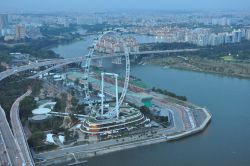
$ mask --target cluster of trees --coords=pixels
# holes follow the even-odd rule
[[[193,44],[187,43],[146,43],[148,44],[144,44],[140,46],[140,50],[143,51],[159,50],[164,50],[179,49],[197,48],[198,48],[198,46]]]
[[[29,124],[29,128],[32,133],[31,137],[28,140],[29,146],[32,147],[33,150],[37,151],[41,151],[54,149],[59,146],[53,144],[49,144],[45,143],[46,135],[46,131],[52,131],[53,134],[57,134],[65,132],[65,129],[60,126],[63,124],[63,118],[61,117],[52,117],[48,119],[46,119],[46,122],[42,123],[31,123]]]
[[[63,122],[63,117],[53,117],[46,119],[46,122],[44,123],[30,123],[29,126],[30,130],[32,133],[40,131],[42,132],[43,131],[53,130],[51,131],[55,134],[58,134],[59,132],[63,132],[64,130],[61,126]]]
[[[5,70],[6,70],[6,68],[0,64],[0,72],[1,72]]]
[[[57,36],[62,35],[66,33],[73,32],[77,30],[77,25],[71,24],[67,27],[61,26],[54,27],[48,26],[44,26],[40,28],[40,30],[43,36],[49,37],[53,36]]]
[[[44,132],[38,131],[36,132],[34,132],[30,137],[28,140],[29,145],[32,147],[37,147],[43,145],[44,140],[46,139],[46,134],[45,136]]]
[[[37,40],[32,40],[32,41],[25,43],[27,44],[16,45],[12,47],[9,47],[4,45],[0,45],[0,57],[2,62],[10,63],[12,59],[12,57],[8,53],[17,52],[29,54],[33,57],[42,59],[51,58],[57,58],[60,56],[51,50],[45,48],[52,46],[50,45],[52,45],[58,44],[56,40],[46,39],[39,39]]]
[[[77,114],[82,112],[83,110],[84,112],[85,106],[86,105],[80,104],[79,105],[79,100],[75,97],[72,97],[71,101],[72,107],[72,113],[76,113]]]
[[[70,92],[73,97],[72,96],[71,102],[72,106],[71,110],[73,114],[87,114],[86,110],[85,109],[87,105],[86,104],[82,104],[79,102],[79,98],[78,100],[76,97],[73,96],[77,95],[75,94],[80,92],[74,89],[71,89]],[[84,84],[83,86],[83,84],[79,84],[79,81],[81,80],[77,79],[75,81],[76,86],[77,85],[81,85],[83,89]],[[92,85],[93,84],[89,83],[89,90],[92,91],[93,89]]]
[[[246,60],[246,59],[250,59],[250,49],[249,44],[250,46],[250,41],[245,40],[239,43],[229,44],[227,44],[216,46],[212,46],[206,47],[197,52],[194,52],[194,55],[198,54],[197,55],[199,56],[213,58],[219,58],[228,55],[229,53],[233,55],[235,59]],[[237,56],[238,55],[240,56]]]
[[[103,23],[101,24],[87,25],[88,24],[82,25],[81,26],[82,28],[87,30],[87,33],[95,33],[104,31],[105,29],[109,29],[122,27],[123,28],[129,27],[132,25],[125,25],[119,26],[115,25],[111,25],[107,23]]]
[[[17,98],[22,95],[26,92],[28,88],[32,88],[32,89],[34,93],[38,93],[40,90],[42,86],[42,84],[40,80],[24,80],[20,81],[21,79],[21,78],[17,76],[13,77],[15,76],[11,77],[9,77],[5,79],[0,82],[0,104],[6,112],[6,115],[8,119],[9,117],[9,111],[12,105]]]
[[[84,29],[86,29],[88,33],[92,33],[99,32],[103,31],[105,28],[110,28],[110,25],[108,24],[104,24],[106,23],[102,24],[88,25],[87,24],[85,25],[80,26]]]
[[[1,62],[4,62],[8,64],[10,63],[12,59],[10,55],[9,57],[9,53],[7,47],[3,45],[0,45],[0,60],[1,58],[0,64],[0,72],[4,71],[5,70],[7,69],[1,64]]]
[[[72,105],[71,109],[72,113],[71,112],[70,117],[73,123],[77,122],[78,120],[76,116],[73,114],[79,114],[81,110],[80,109],[82,106],[84,110],[84,105],[79,106],[81,105],[79,105],[79,100],[75,97],[73,96],[71,99],[71,105]]]
[[[140,48],[140,50],[146,51],[155,50],[159,50],[178,49],[199,48],[200,50],[195,52],[189,53],[190,52],[176,53],[172,53],[173,55],[176,54],[186,56],[192,55],[193,56],[197,56],[215,59],[228,55],[229,53],[233,55],[235,59],[245,60],[249,60],[250,58],[250,49],[249,44],[250,46],[250,41],[246,40],[243,41],[239,43],[227,44],[226,44],[215,46],[207,46],[201,47],[193,44],[187,43],[155,43],[143,44]]]
[[[55,99],[56,105],[54,106],[54,110],[52,111],[59,112],[65,112],[66,105],[67,103],[66,104],[67,98],[67,94],[66,93],[62,93],[61,96],[61,98],[57,98]]]
[[[169,91],[158,88],[153,87],[152,90],[152,91],[162,94],[167,95],[174,98],[184,101],[187,101],[187,98],[184,96],[179,96],[172,92],[169,92]]]
[[[77,119],[74,115],[75,114],[77,114],[83,111],[84,111],[85,107],[84,105],[80,105],[78,99],[74,97],[73,96],[71,100],[72,108],[71,107],[72,114],[70,116],[72,121],[74,122],[78,120]],[[52,111],[59,112],[65,112],[65,109],[67,105],[68,95],[66,93],[62,93],[61,96],[61,98],[57,98],[55,99],[56,105],[54,106],[54,110]]]
[[[36,40],[28,39],[25,40],[25,44],[21,44],[15,45],[10,47],[2,44],[0,44],[0,54],[1,62],[3,62],[10,63],[12,59],[9,55],[9,53],[14,52],[18,52],[30,54],[33,57],[42,59],[51,58],[57,58],[60,56],[48,48],[58,44],[59,43],[63,43],[68,42],[77,37],[79,37],[79,34],[72,34],[71,32],[78,30],[76,26],[62,27],[55,27],[43,26],[42,28],[41,26],[41,31],[45,38],[41,38]],[[66,33],[71,33],[65,38],[57,38],[54,36],[60,35]],[[0,71],[5,69],[1,66]]]
[[[60,56],[51,50],[47,49],[48,48],[52,46],[57,44],[58,42],[58,41],[54,39],[44,38],[43,39],[33,40],[29,42],[26,44],[22,45],[18,45],[12,48],[8,48],[11,49],[8,51],[12,52],[16,52],[27,53],[31,55],[32,57],[44,59],[49,58],[57,58]]]
[[[53,149],[57,147],[57,145],[51,144],[45,144],[44,142],[46,138],[46,136],[44,132],[38,131],[33,133],[32,133],[31,137],[28,139],[28,143],[31,148],[36,151],[42,151],[49,150]]]
[[[20,116],[22,120],[23,121],[28,119],[28,117],[32,114],[32,110],[36,109],[37,107],[37,102],[35,101],[33,96],[28,96],[24,98],[20,103]]]
[[[64,133],[65,139],[65,143],[68,144],[72,142],[78,141],[77,140],[79,137],[78,133],[71,130],[72,131],[68,130],[65,130]]]

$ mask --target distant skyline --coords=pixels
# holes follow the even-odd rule
[[[94,11],[113,10],[250,10],[250,0],[92,0],[90,1],[84,0],[27,0],[7,0],[0,2],[0,12],[57,12],[61,11],[74,12]]]

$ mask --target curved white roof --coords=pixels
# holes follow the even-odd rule
[[[32,112],[33,114],[38,115],[46,114],[50,112],[51,112],[51,110],[47,108],[36,108],[38,109],[34,109]]]
[[[46,142],[50,143],[54,143],[55,145],[55,142],[53,138],[53,135],[55,134],[47,134],[46,137]]]
[[[48,115],[41,114],[43,115],[34,115],[32,118],[32,120],[37,121],[41,120],[45,120],[48,116]]]
[[[55,107],[53,106],[57,103],[55,102],[47,102],[39,106],[39,108],[43,108],[47,106]]]
[[[63,144],[65,139],[65,137],[61,135],[58,136],[60,137],[58,137],[61,143]]]

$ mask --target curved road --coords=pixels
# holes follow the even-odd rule
[[[15,137],[19,145],[24,158],[25,164],[27,166],[31,166],[35,165],[29,148],[26,137],[24,133],[22,125],[20,120],[19,113],[19,107],[20,101],[22,101],[25,97],[30,95],[32,91],[30,90],[28,90],[25,94],[19,97],[13,104],[10,111],[10,115],[12,130]]]
[[[16,140],[13,135],[10,127],[6,118],[5,112],[0,105],[0,143],[1,141],[0,150],[1,148],[0,155],[0,162],[1,166],[6,166],[10,165],[17,166],[22,166],[24,163],[23,156],[20,150],[20,148]],[[4,151],[1,150],[3,149]]]

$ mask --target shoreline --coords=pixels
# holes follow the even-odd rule
[[[152,65],[164,68],[165,69],[173,69],[185,71],[198,72],[196,73],[212,74],[217,75],[223,77],[228,77],[232,78],[245,79],[250,80],[250,75],[248,76],[237,75],[233,74],[229,74],[218,72],[203,70],[197,70],[189,68],[179,67],[175,67],[167,65],[163,65],[155,63],[149,63],[151,62],[144,64],[145,65]],[[138,65],[143,66],[143,65],[138,64]]]
[[[215,75],[228,77],[242,79],[250,79],[250,74],[249,76],[235,75],[228,74],[224,73],[209,71],[203,70],[199,70],[184,68],[172,67],[168,66],[169,68],[181,70],[187,71],[191,71],[201,73],[209,74],[213,74]],[[158,65],[156,66],[160,66],[164,67],[166,66]]]
[[[163,134],[163,133],[156,136],[157,137],[142,139],[144,140],[131,140],[124,143],[120,142],[116,142],[115,144],[107,146],[98,146],[98,143],[95,143],[96,147],[83,150],[74,151],[74,155],[76,159],[80,161],[92,158],[98,156],[115,152],[127,150],[134,148],[161,143],[165,142],[166,143],[179,140],[180,139],[184,139],[184,138],[193,136],[196,134],[203,132],[208,126],[211,121],[212,116],[210,112],[205,108],[203,108],[196,106],[196,108],[202,110],[202,111],[206,116],[206,117],[199,126],[189,130],[178,132],[176,132],[172,135]],[[52,165],[66,163],[72,162],[74,160],[74,156],[65,154],[60,156],[54,157],[52,157],[43,162],[38,162],[35,164],[40,165]],[[79,148],[89,146],[87,145],[78,145]],[[166,131],[172,129],[166,128],[168,129],[162,129]],[[75,148],[73,147],[68,147],[71,148]],[[36,155],[40,155],[42,154],[38,154]],[[65,149],[60,149],[63,150]]]

